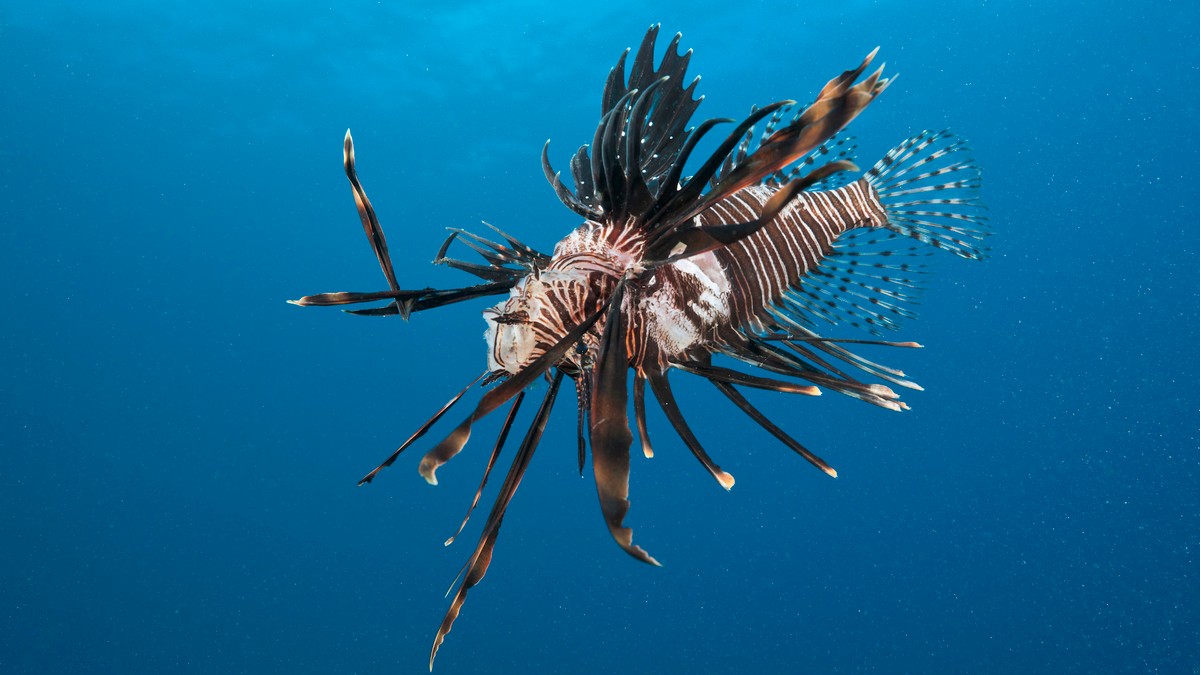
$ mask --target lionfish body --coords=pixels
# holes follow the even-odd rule
[[[465,447],[475,421],[512,401],[467,518],[478,502],[528,387],[544,376],[551,383],[518,449],[434,643],[429,666],[471,589],[488,569],[502,518],[534,453],[564,377],[573,380],[578,400],[578,461],[582,473],[589,447],[601,509],[614,540],[630,555],[656,565],[625,526],[632,433],[627,410],[630,373],[636,426],[644,455],[653,456],[645,421],[646,383],[684,444],[724,488],[733,487],[733,477],[714,463],[691,430],[675,402],[667,374],[674,369],[704,377],[760,426],[830,476],[837,472],[753,407],[739,389],[746,387],[815,396],[824,387],[894,411],[908,408],[890,386],[860,381],[863,373],[892,385],[918,389],[902,372],[870,361],[842,346],[857,343],[918,348],[917,343],[823,337],[819,323],[850,324],[878,336],[907,316],[922,268],[912,258],[939,247],[966,258],[980,258],[984,226],[975,192],[980,176],[962,141],[946,132],[923,132],[901,143],[861,176],[850,160],[853,144],[837,134],[887,87],[881,69],[858,82],[873,58],[829,81],[812,104],[789,117],[791,100],[753,110],[697,168],[688,163],[698,141],[723,120],[709,120],[689,129],[695,84],[683,85],[690,53],[678,54],[678,34],[655,68],[656,25],[644,38],[626,79],[624,54],[608,77],[602,101],[602,117],[592,144],[579,148],[570,162],[575,191],[565,186],[542,151],[543,170],[560,200],[585,221],[558,243],[550,256],[496,229],[503,243],[454,229],[435,261],[477,275],[485,283],[457,289],[401,290],[396,281],[385,238],[356,173],[352,139],[346,133],[345,164],[365,230],[391,289],[383,292],[306,295],[296,305],[335,305],[388,300],[386,305],[353,314],[409,316],[414,312],[488,295],[509,296],[485,311],[488,370],[460,392],[361,482],[366,483],[427,431],[479,380],[491,385],[473,411],[421,460],[419,471],[435,485],[437,469]],[[455,240],[482,255],[485,265],[445,257]],[[765,375],[718,365],[714,356],[747,364]],[[765,119],[765,131],[755,141],[754,126]]]
[[[638,280],[627,289],[621,310],[631,327],[626,339],[631,368],[663,370],[673,361],[690,360],[717,347],[721,330],[763,330],[763,310],[773,307],[831,252],[833,244],[842,233],[860,227],[882,228],[888,220],[884,209],[868,182],[861,180],[838,189],[801,194],[761,230],[732,245],[645,270],[642,259],[647,241],[637,233],[589,221],[559,243],[546,270],[525,278],[513,289],[511,298],[486,311],[492,371],[519,372],[593,312],[604,306],[616,284],[628,274]],[[756,219],[778,188],[756,185],[744,188],[696,218],[698,225],[709,226]],[[584,339],[594,342],[599,330]]]

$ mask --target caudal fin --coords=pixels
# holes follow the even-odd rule
[[[976,195],[981,183],[980,168],[970,157],[966,142],[947,130],[936,132],[925,131],[904,141],[892,149],[865,174],[866,180],[874,189],[888,216],[887,229],[970,259],[982,258],[987,250],[982,241],[990,234],[983,212],[986,208]]]

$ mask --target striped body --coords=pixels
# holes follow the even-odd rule
[[[819,266],[840,234],[859,227],[881,227],[888,218],[876,194],[864,178],[837,189],[802,193],[761,230],[730,246],[663,264],[630,288],[621,307],[630,328],[626,340],[631,368],[663,370],[673,361],[685,360],[690,353],[710,351],[724,329],[763,330],[763,311],[777,303],[788,289],[796,287],[807,273]],[[483,312],[488,323],[489,367],[493,372],[517,373],[559,341],[567,332],[605,304],[622,276],[642,273],[643,240],[633,228],[618,229],[589,220],[557,244],[548,268],[529,274],[513,288],[508,299]],[[755,184],[736,193],[696,217],[696,225],[717,225],[749,221],[758,216],[776,188]],[[602,321],[581,340],[589,350],[579,350],[567,359],[577,367],[584,367],[584,354],[596,347],[603,330]]]

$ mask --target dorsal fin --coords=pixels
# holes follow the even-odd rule
[[[573,194],[557,180],[547,160],[542,164],[561,201],[575,212],[594,220],[613,220],[642,212],[656,199],[666,176],[673,166],[689,135],[686,127],[701,100],[692,98],[699,78],[686,82],[686,72],[692,52],[678,53],[680,34],[675,34],[657,67],[653,65],[659,26],[654,24],[647,32],[633,59],[628,78],[626,73],[627,49],[610,72],[602,95],[601,118],[591,145],[581,146],[572,159],[570,167],[576,190]]]
[[[856,67],[828,81],[812,104],[795,114],[789,123],[779,126],[793,101],[782,101],[754,109],[701,164],[692,176],[685,178],[685,166],[699,139],[724,120],[707,120],[691,130],[686,127],[702,98],[692,98],[699,78],[684,86],[691,51],[679,54],[679,34],[673,38],[656,68],[654,56],[659,26],[649,28],[626,73],[629,50],[624,51],[608,75],[601,102],[602,115],[590,145],[581,146],[569,163],[576,191],[565,186],[543,152],[543,171],[562,203],[589,220],[642,230],[652,249],[667,255],[683,229],[691,228],[693,218],[746,186],[762,181],[779,183],[793,177],[784,170],[820,147],[858,115],[890,83],[880,68],[856,84],[876,55],[874,50]],[[749,141],[755,123],[769,117],[767,131],[753,148]]]
[[[874,50],[857,66],[828,81],[813,102],[781,126],[789,100],[754,109],[701,164],[692,176],[685,178],[685,166],[700,137],[725,120],[707,120],[691,130],[687,126],[703,97],[692,98],[699,77],[684,86],[691,52],[679,53],[679,34],[672,39],[656,68],[654,55],[659,26],[649,28],[625,73],[630,50],[624,51],[609,74],[601,100],[601,119],[590,145],[581,146],[569,162],[575,190],[566,187],[543,153],[543,169],[561,202],[589,220],[642,229],[649,241],[662,243],[676,237],[680,228],[690,227],[693,217],[743,188],[760,181],[780,183],[792,178],[785,170],[840,131],[889,85],[880,68],[856,84],[876,55]],[[754,123],[769,117],[767,131],[755,145],[748,142]]]

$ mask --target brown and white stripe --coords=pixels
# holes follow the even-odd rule
[[[844,232],[861,227],[880,227],[886,223],[887,216],[872,189],[863,179],[833,190],[803,193],[776,218],[751,236],[711,253],[730,277],[730,314],[739,327],[756,326],[765,309],[777,303],[786,291],[796,287],[804,276],[817,268],[831,252],[833,242]],[[700,216],[703,224],[744,221],[755,218],[774,191],[765,186],[753,186],[742,191]]]
[[[779,303],[787,291],[797,288],[804,278],[819,267],[832,250],[832,244],[841,234],[859,227],[882,227],[888,218],[871,186],[863,179],[834,190],[803,193],[759,231],[731,245],[674,262],[657,270],[648,284],[626,301],[637,318],[629,324],[640,327],[638,339],[653,344],[661,365],[684,356],[688,351],[711,344],[716,334],[727,327],[761,330],[767,309]],[[697,224],[702,226],[751,221],[758,217],[777,188],[755,184],[712,206],[697,217]]]

